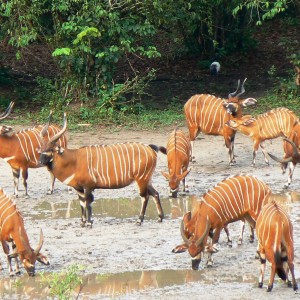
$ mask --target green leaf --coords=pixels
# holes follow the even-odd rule
[[[52,56],[62,56],[64,55],[69,56],[71,54],[72,50],[69,48],[57,48],[52,54]]]
[[[84,37],[99,37],[101,35],[98,29],[94,27],[90,27],[82,31],[78,34],[76,39],[74,40],[73,44],[75,45],[82,41]]]
[[[102,58],[106,56],[106,53],[104,52],[100,52],[95,55],[97,58]]]

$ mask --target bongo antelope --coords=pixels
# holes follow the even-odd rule
[[[180,230],[182,237],[192,259],[192,269],[197,270],[201,261],[201,256],[204,251],[209,252],[208,264],[213,264],[211,254],[216,251],[215,247],[218,242],[221,230],[229,224],[238,220],[246,220],[253,229],[262,206],[266,204],[271,193],[270,189],[264,182],[253,176],[249,175],[238,175],[228,178],[219,183],[201,197],[197,208],[192,212],[187,213],[183,218]],[[185,250],[183,245],[178,245],[173,252],[181,252]],[[212,242],[209,246],[207,240],[210,235]]]
[[[288,188],[290,185],[292,181],[292,177],[297,163],[300,163],[300,156],[299,152],[300,142],[300,124],[296,124],[293,130],[288,138],[283,138],[284,142],[283,144],[284,146],[284,157],[281,159],[270,153],[267,154],[274,160],[281,163],[281,167],[283,174],[285,173],[288,166],[289,166],[289,173],[287,182],[284,186],[284,188]]]
[[[14,180],[14,194],[17,198],[19,194],[18,191],[19,180],[20,174],[22,174],[24,189],[25,187],[25,196],[28,197],[27,178],[28,180],[28,168],[38,168],[42,166],[38,163],[39,155],[37,149],[41,147],[39,136],[41,130],[44,127],[40,125],[30,129],[22,130],[14,134],[12,127],[3,125],[4,126],[0,126],[0,157],[6,161],[12,168]],[[50,125],[45,135],[45,139],[49,139],[61,129],[58,126]],[[5,119],[10,113],[15,103],[11,102],[5,113],[0,116],[0,120]],[[50,171],[51,183],[47,194],[52,194],[53,192],[55,178]],[[65,147],[67,143],[65,136],[62,136],[58,142],[60,146]]]
[[[269,165],[268,155],[265,149],[265,140],[273,139],[282,136],[289,136],[292,131],[294,127],[298,122],[298,118],[293,111],[286,108],[276,108],[258,116],[257,118],[253,118],[253,117],[249,115],[245,116],[232,120],[227,121],[227,125],[234,130],[238,131],[247,136],[251,137],[254,143],[253,146],[253,155],[252,166],[254,166],[256,162],[256,156],[259,146],[260,146],[264,155],[265,163]]]
[[[196,94],[189,99],[184,106],[184,112],[188,127],[192,150],[191,159],[194,159],[194,144],[196,138],[200,132],[210,135],[222,135],[224,138],[226,147],[228,148],[229,164],[232,165],[235,163],[234,152],[234,147],[235,131],[229,127],[225,125],[228,120],[242,117],[242,107],[253,105],[258,101],[254,98],[240,99],[239,98],[245,91],[244,85],[246,78],[241,87],[241,91],[238,93],[240,86],[240,81],[238,81],[238,86],[235,92],[229,94],[228,99],[224,99],[208,94]]]
[[[186,192],[186,182],[185,178],[189,172],[188,168],[189,164],[191,151],[191,147],[189,139],[181,129],[175,129],[169,136],[166,149],[169,173],[162,172],[163,176],[169,181],[170,191],[170,196],[174,197],[176,198],[180,182],[183,181],[183,191]]]
[[[158,192],[152,186],[151,179],[156,166],[157,156],[157,152],[163,149],[154,145],[147,145],[139,143],[125,143],[106,145],[94,145],[73,149],[64,148],[56,144],[58,140],[64,133],[67,127],[67,123],[66,114],[64,114],[64,124],[62,129],[54,136],[49,140],[44,138],[44,134],[48,129],[49,124],[46,124],[41,132],[40,137],[42,141],[40,160],[41,164],[47,166],[54,176],[64,183],[74,188],[78,193],[82,212],[81,221],[81,226],[92,227],[92,209],[91,204],[94,199],[92,192],[96,189],[113,189],[126,187],[133,182],[137,183],[143,201],[141,211],[137,223],[140,224],[143,222],[149,196],[153,196],[155,201],[159,217],[160,222],[164,216]]]
[[[35,264],[36,260],[46,265],[50,265],[47,259],[40,251],[44,240],[42,230],[40,232],[40,240],[38,245],[35,250],[31,248],[27,234],[24,226],[24,222],[22,217],[20,213],[17,209],[15,204],[4,192],[2,188],[0,188],[0,236],[3,249],[7,257],[9,268],[10,276],[14,275],[11,262],[12,258],[16,259],[19,257],[21,261],[29,276],[35,276]],[[18,262],[16,260],[16,274],[20,273]],[[13,248],[10,253],[9,244],[7,243],[13,243]]]
[[[256,226],[256,231],[259,243],[259,253],[261,265],[259,280],[259,288],[263,287],[263,282],[267,259],[271,265],[271,272],[267,290],[270,293],[273,287],[275,273],[283,280],[287,282],[288,286],[292,286],[295,291],[298,289],[294,272],[294,252],[293,231],[293,227],[290,218],[284,209],[274,201],[271,202],[263,207],[257,219]],[[289,271],[291,272],[292,282],[288,279]]]

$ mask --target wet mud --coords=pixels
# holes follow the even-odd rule
[[[262,153],[258,152],[256,168],[251,167],[252,149],[252,141],[248,138],[237,134],[235,148],[237,163],[233,168],[228,166],[226,149],[222,137],[203,136],[195,143],[196,161],[190,165],[191,171],[187,178],[189,193],[184,194],[180,193],[177,199],[170,199],[167,182],[160,172],[167,170],[166,156],[159,152],[157,166],[153,179],[153,185],[160,194],[165,217],[162,223],[157,222],[157,214],[154,202],[149,201],[144,222],[140,227],[135,224],[142,204],[135,184],[119,190],[96,190],[93,211],[94,224],[92,229],[80,228],[80,206],[75,192],[69,193],[66,186],[56,181],[54,195],[46,195],[49,183],[49,173],[43,168],[30,170],[28,184],[30,198],[25,200],[24,189],[20,181],[20,196],[15,201],[24,218],[26,230],[33,248],[38,243],[39,229],[43,229],[45,239],[42,252],[47,255],[51,263],[49,267],[36,263],[37,276],[29,278],[22,267],[22,276],[15,278],[9,278],[4,252],[0,251],[0,258],[4,268],[0,274],[1,283],[0,292],[0,299],[46,299],[49,295],[49,287],[42,283],[39,273],[44,272],[44,276],[64,270],[69,266],[77,264],[85,267],[82,272],[83,288],[77,287],[72,296],[75,299],[79,293],[79,299],[108,299],[112,298],[125,299],[151,299],[155,297],[162,299],[175,299],[180,298],[199,299],[200,295],[208,299],[219,297],[227,299],[300,299],[299,295],[295,293],[277,278],[272,293],[266,293],[266,288],[269,277],[269,265],[266,270],[264,289],[259,289],[257,285],[260,263],[255,258],[257,240],[251,244],[248,239],[250,229],[246,228],[243,246],[237,245],[240,228],[239,221],[228,226],[234,243],[231,249],[227,246],[225,233],[220,234],[219,252],[214,255],[214,266],[207,267],[205,254],[198,271],[192,271],[189,253],[175,254],[171,252],[175,246],[182,243],[179,228],[182,216],[192,208],[194,202],[207,190],[228,176],[243,173],[253,174],[266,182],[273,191],[272,198],[284,205],[290,214],[294,227],[296,279],[300,281],[300,181],[298,167],[296,167],[293,183],[287,191],[282,188],[287,179],[287,175],[282,175],[278,163],[271,161],[269,166],[265,165]],[[69,148],[92,144],[137,141],[165,146],[168,133],[174,128],[170,128],[168,132],[159,131],[153,132],[126,131],[82,133],[69,133]],[[13,194],[13,178],[9,165],[1,159],[0,164],[0,184],[9,196]],[[278,156],[282,157],[282,141],[278,139],[271,144],[267,142],[267,150]]]

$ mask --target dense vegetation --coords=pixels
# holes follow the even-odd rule
[[[8,66],[0,68],[0,87],[13,86],[13,96],[19,103],[41,108],[40,118],[44,119],[50,108],[58,112],[62,110],[72,110],[72,121],[109,122],[155,124],[163,120],[171,122],[183,120],[182,113],[173,114],[182,110],[182,104],[173,94],[157,111],[144,99],[149,99],[149,83],[155,79],[158,72],[183,59],[192,58],[198,62],[197,67],[206,71],[213,58],[225,61],[228,66],[239,57],[247,56],[257,48],[257,32],[263,28],[270,29],[270,22],[279,20],[280,26],[296,28],[299,36],[299,24],[300,2],[288,0],[279,1],[251,0],[242,1],[208,0],[142,0],[8,0],[0,3],[0,37],[2,48],[13,52],[16,60],[23,61],[32,49],[43,49],[43,64],[32,66],[32,74],[29,86],[16,79]],[[271,78],[280,83],[261,102],[261,109],[276,97],[276,105],[284,105],[298,110],[299,96],[293,80],[293,66],[300,65],[299,39],[293,42],[289,40],[284,42],[286,60],[290,62],[290,73],[285,74],[285,78],[277,78],[278,69],[273,65],[267,71]],[[12,96],[7,95],[1,96],[1,103],[3,107],[11,100]],[[47,71],[42,71],[47,63]]]

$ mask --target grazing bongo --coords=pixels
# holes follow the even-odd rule
[[[22,173],[23,183],[25,190],[25,196],[28,197],[27,178],[28,180],[28,168],[38,168],[42,166],[38,163],[39,155],[37,149],[41,147],[39,136],[41,130],[44,127],[40,125],[30,129],[22,130],[14,134],[12,127],[3,125],[4,126],[0,126],[0,157],[4,159],[12,168],[14,180],[14,193],[15,197],[18,197],[18,187],[20,174]],[[44,139],[49,139],[58,132],[59,132],[60,128],[51,124],[48,129]],[[15,103],[11,102],[5,113],[0,116],[0,120],[5,119],[10,113]],[[55,178],[50,171],[51,183],[47,194],[52,194],[53,192]],[[62,136],[58,142],[61,147],[66,147],[67,142],[65,136]]]
[[[298,122],[298,118],[293,111],[286,108],[276,108],[258,116],[257,118],[253,118],[253,117],[249,115],[234,120],[230,120],[225,124],[234,130],[236,130],[252,138],[254,142],[253,147],[253,160],[251,165],[254,166],[256,161],[256,156],[259,146],[261,147],[264,157],[266,164],[269,164],[268,156],[265,147],[265,140],[273,139],[282,136],[289,136],[291,133],[294,127]]]
[[[232,165],[235,163],[234,152],[234,145],[235,131],[229,127],[225,125],[228,120],[242,117],[242,107],[253,105],[257,102],[255,98],[239,99],[239,98],[245,91],[244,87],[245,79],[242,85],[240,94],[238,92],[240,85],[240,81],[238,81],[238,86],[235,92],[229,94],[228,99],[223,99],[207,94],[196,94],[189,99],[184,106],[184,112],[188,127],[192,150],[191,159],[194,159],[194,143],[196,138],[200,132],[210,135],[222,135],[224,138],[226,147],[228,148],[229,164]]]
[[[166,151],[168,164],[169,174],[165,172],[162,172],[163,176],[167,178],[169,182],[170,190],[170,196],[175,197],[176,199],[180,181],[184,182],[183,183],[183,191],[186,192],[186,185],[185,178],[189,172],[188,168],[189,164],[190,157],[191,151],[191,147],[189,139],[182,130],[176,129],[170,134],[167,144]]]
[[[154,145],[147,145],[139,143],[123,143],[107,145],[92,145],[73,150],[61,147],[56,144],[57,140],[63,135],[67,127],[67,123],[66,114],[64,114],[64,124],[62,130],[49,140],[44,138],[44,134],[48,128],[48,123],[41,132],[42,145],[40,159],[40,163],[48,167],[56,178],[62,182],[74,188],[78,193],[82,211],[81,226],[92,226],[92,209],[91,204],[94,199],[92,192],[96,189],[114,189],[126,187],[133,182],[137,183],[143,201],[141,211],[137,223],[140,224],[143,222],[149,196],[153,196],[156,204],[160,222],[164,216],[158,192],[152,186],[151,179],[156,166],[157,157],[157,153],[161,148]]]
[[[290,219],[287,213],[280,205],[273,201],[263,207],[257,219],[256,227],[256,231],[259,243],[259,253],[261,265],[259,280],[259,288],[263,286],[264,275],[266,266],[266,259],[271,263],[271,271],[270,278],[267,290],[269,292],[273,289],[274,278],[276,273],[283,280],[287,282],[288,286],[292,286],[295,291],[298,289],[294,272],[294,252],[293,231],[293,227]],[[289,271],[291,272],[292,282],[288,279]]]
[[[201,255],[204,250],[209,252],[208,264],[213,264],[211,256],[216,250],[215,246],[218,242],[221,230],[229,224],[238,220],[246,220],[252,228],[255,228],[256,221],[262,206],[266,204],[271,193],[270,189],[264,182],[253,176],[249,175],[238,175],[227,178],[218,184],[202,196],[197,207],[192,213],[190,212],[185,215],[181,224],[181,234],[186,246],[180,245],[175,248],[172,252],[181,252],[187,249],[192,258],[192,267],[194,270],[198,269],[201,259]],[[212,244],[207,247],[207,239],[209,235],[212,239]]]
[[[4,251],[7,256],[8,263],[9,267],[10,276],[13,276],[14,274],[11,263],[12,258],[17,258],[19,257],[29,276],[35,276],[35,264],[36,260],[46,265],[50,265],[47,259],[44,255],[40,253],[44,240],[42,231],[41,229],[40,236],[40,240],[38,246],[34,251],[30,246],[28,237],[24,226],[24,222],[22,217],[20,213],[17,209],[14,203],[4,192],[2,188],[0,188],[0,234],[2,246]],[[16,274],[20,274],[19,266],[16,260]],[[13,243],[13,250],[10,254],[9,244],[7,243]]]

